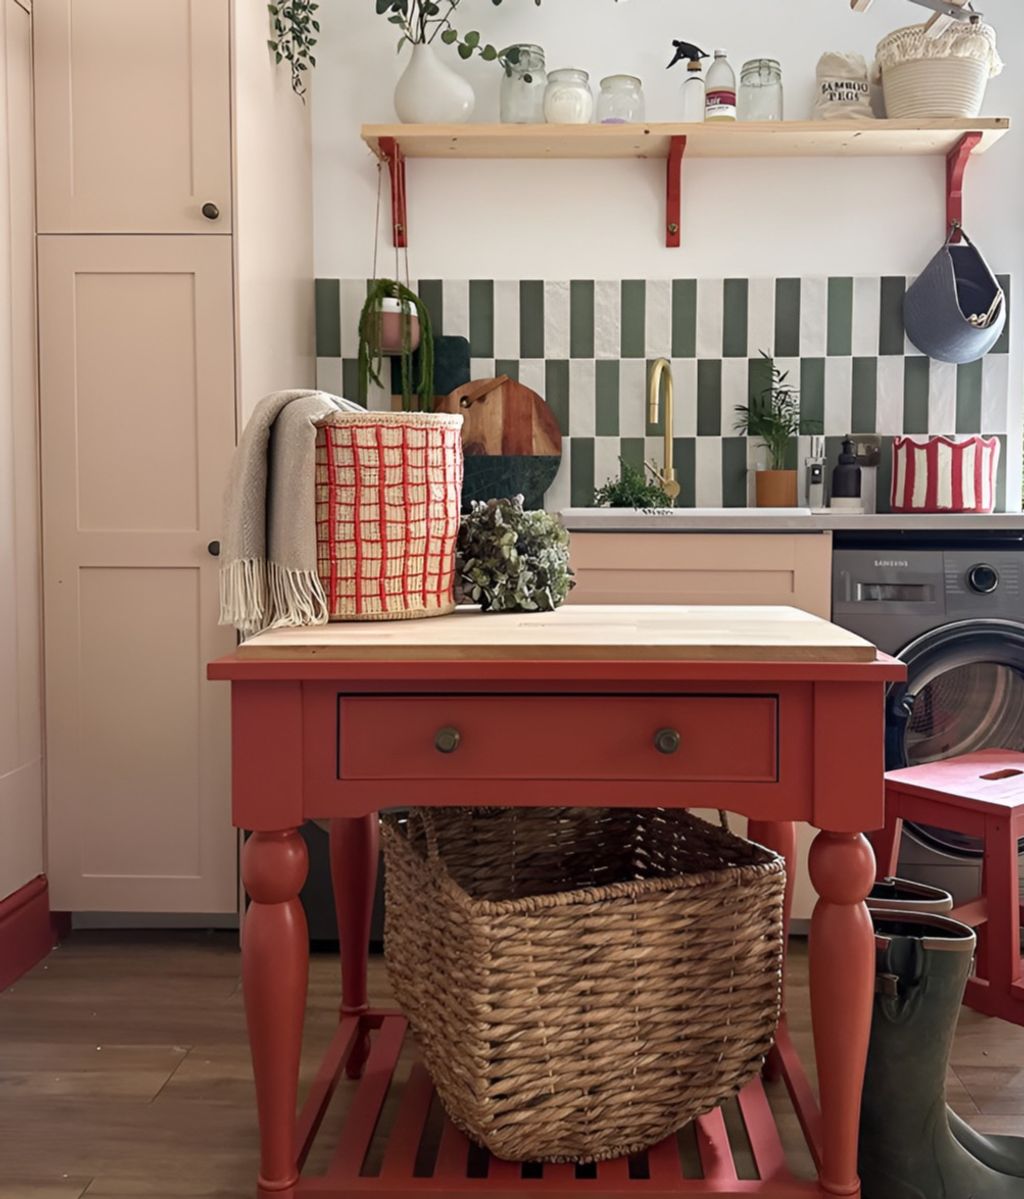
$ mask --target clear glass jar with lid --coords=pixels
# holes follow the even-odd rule
[[[500,87],[500,118],[503,123],[541,123],[545,122],[544,107],[544,98],[547,81],[544,51],[540,46],[529,44],[520,44],[510,48],[518,52],[514,61],[507,61]]]
[[[641,79],[631,75],[612,75],[601,80],[601,90],[597,103],[597,122],[602,123],[641,123],[645,117],[645,102]]]
[[[594,99],[590,85],[588,72],[574,68],[563,68],[550,71],[544,98],[545,119],[548,123],[561,124],[587,124],[591,122],[594,112]]]
[[[783,121],[783,92],[781,68],[778,61],[769,57],[746,61],[741,69],[738,99],[738,119],[742,121]]]

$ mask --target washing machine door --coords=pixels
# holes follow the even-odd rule
[[[1024,752],[1024,625],[1006,621],[967,621],[946,625],[916,639],[898,655],[908,666],[907,681],[892,688],[888,698],[887,725],[887,768],[893,769],[991,748],[1006,748]],[[944,853],[967,858],[981,857],[981,842],[951,831],[916,825],[907,830],[925,844]]]

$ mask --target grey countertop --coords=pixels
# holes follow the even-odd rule
[[[808,509],[681,509],[650,511],[623,509],[569,508],[559,513],[569,532],[816,532],[843,530],[876,530],[880,532],[940,530],[959,531],[1024,531],[1024,513],[970,514],[857,514],[834,511],[813,512]]]

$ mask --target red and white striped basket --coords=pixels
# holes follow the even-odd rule
[[[463,468],[460,415],[398,412],[337,412],[318,424],[316,446],[316,507],[318,572],[327,596],[329,619],[339,621],[405,619],[441,615],[455,610],[454,573]]]
[[[994,510],[1000,443],[998,438],[973,435],[962,437],[933,436],[921,439],[897,436],[893,443],[891,507],[894,512],[938,513],[942,512],[989,513]]]

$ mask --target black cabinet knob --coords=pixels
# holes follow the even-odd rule
[[[208,543],[207,549],[209,554],[214,557],[219,557],[221,546],[219,540],[213,540]]]
[[[458,748],[461,740],[461,733],[454,727],[444,727],[437,731],[434,741],[435,747],[440,753],[451,754]]]
[[[211,202],[207,202],[202,205],[201,211],[203,216],[209,220],[217,220],[221,214],[218,206]]]
[[[681,738],[677,730],[669,728],[663,728],[656,732],[654,738],[654,745],[658,752],[667,755],[674,754],[680,748]]]

